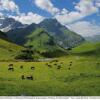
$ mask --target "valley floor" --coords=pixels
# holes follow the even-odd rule
[[[84,56],[80,55],[80,56],[73,55],[69,55],[69,56],[62,57],[52,61],[42,62],[0,62],[0,95],[3,96],[100,96],[100,61],[99,57],[91,56]],[[27,78],[23,79],[22,80],[22,75],[27,76],[33,76],[33,80]],[[8,66],[9,64],[13,64],[14,68],[14,71],[10,70],[7,69],[9,68]],[[23,66],[23,68],[20,68],[20,66]],[[33,69],[30,68],[33,67]]]

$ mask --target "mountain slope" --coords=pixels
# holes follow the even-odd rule
[[[69,29],[62,25],[55,19],[46,19],[40,23],[40,26],[47,30],[50,34],[51,35],[54,37],[57,42],[58,43],[64,47],[66,48],[69,47],[74,47],[78,45],[84,41],[84,38],[74,32],[70,31]]]
[[[87,42],[85,43],[84,43],[81,45],[73,49],[72,52],[75,54],[79,54],[89,56],[87,55],[92,55],[98,57],[96,56],[100,56],[100,42],[94,43]]]
[[[52,57],[58,55],[59,56],[58,52],[59,53],[65,53],[66,52],[63,48],[56,44],[52,36],[49,35],[48,32],[47,32],[43,29],[41,28],[39,28],[37,29],[29,35],[27,36],[27,40],[25,44],[25,46],[31,46],[33,49],[34,50],[40,53],[41,54],[42,54],[48,57]]]
[[[69,47],[73,47],[78,45],[82,43],[84,40],[84,38],[77,34],[71,31],[64,26],[60,24],[57,20],[53,19],[45,19],[44,21],[39,24],[32,24],[28,26],[25,28],[19,28],[11,30],[8,32],[7,33],[8,37],[16,43],[19,44],[23,45],[26,41],[26,37],[32,33],[34,31],[36,30],[34,29],[40,28],[44,28],[48,33],[48,34],[54,38],[56,43],[60,45],[65,48]]]
[[[0,31],[0,60],[14,60],[15,57],[20,51],[21,50],[24,48],[13,43],[8,41],[7,37],[4,33]]]
[[[100,35],[96,35],[89,37],[85,37],[86,40],[92,42],[100,42]]]
[[[0,30],[4,32],[6,32],[13,29],[18,28],[22,28],[27,26],[25,25],[24,25],[21,23],[12,18],[0,18]]]
[[[0,31],[0,39],[4,39],[7,40],[7,35],[4,33]]]
[[[19,28],[13,29],[9,31],[6,33],[9,39],[10,39],[14,42],[20,45],[24,45],[26,41],[26,37],[32,33],[38,26],[37,24],[32,24],[30,25],[25,28]]]

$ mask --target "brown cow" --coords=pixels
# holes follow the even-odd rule
[[[13,71],[14,71],[14,68],[8,68],[8,70]]]
[[[26,77],[28,80],[33,80],[33,76],[30,75]]]

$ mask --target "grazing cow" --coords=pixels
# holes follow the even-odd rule
[[[85,77],[86,75],[86,73],[80,73],[80,76]]]
[[[25,79],[24,75],[22,75],[21,78],[23,81]]]
[[[54,60],[51,62],[60,62],[58,60]]]
[[[55,60],[55,62],[60,62],[57,60]]]
[[[10,52],[14,51],[10,49],[9,49]]]
[[[34,70],[35,68],[36,67],[31,67],[31,70]]]
[[[52,66],[50,65],[47,66],[50,68],[52,68]]]
[[[14,71],[14,68],[8,68],[8,70],[13,71]]]
[[[71,68],[68,68],[69,71]]]
[[[58,64],[57,69],[61,69],[61,65],[59,65]]]
[[[98,65],[100,65],[99,61],[97,64]]]
[[[63,62],[60,63],[63,64]]]
[[[8,66],[13,66],[13,64],[9,64]]]
[[[53,63],[53,61],[51,61],[48,63]]]
[[[30,75],[30,76],[25,77],[29,80],[33,80],[33,76]]]
[[[23,69],[23,65],[21,65],[20,68]]]
[[[54,65],[56,66],[58,64],[55,63]]]
[[[98,61],[96,64],[96,68],[100,68],[100,63]]]
[[[71,66],[72,66],[72,64],[68,65]]]
[[[59,67],[57,67],[57,69],[62,69]]]

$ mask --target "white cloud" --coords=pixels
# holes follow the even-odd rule
[[[94,4],[93,0],[80,0],[80,2],[79,3],[74,6],[76,7],[74,7],[76,11],[72,11],[70,12],[66,11],[68,12],[62,14],[62,13],[56,15],[55,18],[60,22],[65,25],[72,22],[79,20],[85,17],[94,13],[98,12],[98,7],[96,6],[94,6]]]
[[[6,13],[7,16],[13,18],[18,21],[24,24],[29,24],[34,23],[38,24],[40,22],[45,18],[35,13],[29,12],[27,14],[23,13],[20,12],[19,9],[18,5],[16,4],[15,3],[13,0],[0,0],[0,9],[1,13],[0,11],[0,17],[4,16],[3,15],[3,11],[7,11],[10,12],[10,15],[9,13]],[[15,12],[17,15],[16,16],[12,15],[11,14],[11,12]]]
[[[34,0],[36,5],[42,9],[47,11],[53,15],[54,15],[55,18],[61,23],[65,25],[70,23],[81,19],[85,17],[98,12],[99,10],[99,3],[96,1],[100,1],[100,0],[80,0],[80,2],[78,3],[73,2],[75,3],[73,3],[74,7],[75,10],[73,11],[68,11],[68,10],[64,8],[61,10],[54,6],[52,2],[50,1],[52,0]]]
[[[100,0],[96,0],[95,5],[100,8]]]
[[[97,9],[94,5],[93,0],[79,0],[81,1],[77,4],[76,4],[75,8],[76,10],[86,14],[89,13],[89,14],[94,13]]]
[[[99,7],[100,7],[100,3],[96,3],[96,6]]]
[[[91,23],[87,21],[79,21],[77,22],[76,22],[72,24],[67,25],[68,28],[77,33],[85,37],[88,36],[98,35],[99,34],[100,36],[100,26],[95,24],[94,22],[92,23]]]
[[[57,14],[63,15],[64,14],[68,14],[70,12],[66,9],[64,8]]]
[[[80,12],[74,12],[73,10],[73,12],[62,14],[56,15],[55,18],[61,23],[65,25],[77,20],[78,20],[84,17],[84,16],[79,13]]]
[[[0,17],[3,17],[3,13],[0,12]]]
[[[24,13],[17,16],[10,16],[12,15],[8,16],[11,17],[20,22],[24,24],[28,24],[35,23],[37,24],[41,22],[41,21],[45,18],[37,14],[35,14],[31,12],[30,12],[26,14],[24,14]]]
[[[47,11],[54,15],[59,12],[59,9],[55,7],[54,6],[51,2],[51,0],[35,0],[35,4],[42,9]]]
[[[14,12],[19,13],[19,9],[18,4],[17,6],[13,0],[0,0],[0,11],[5,11],[3,10]]]

